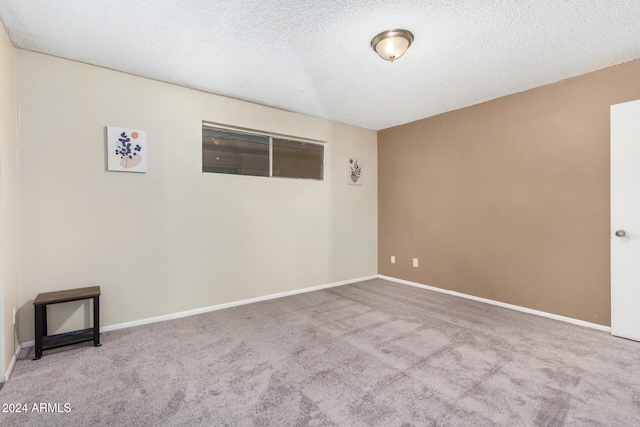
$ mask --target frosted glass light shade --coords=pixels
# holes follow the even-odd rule
[[[406,51],[413,41],[414,38],[412,33],[406,30],[397,29],[383,32],[374,37],[371,42],[371,46],[381,58],[389,61],[393,61],[401,57]]]

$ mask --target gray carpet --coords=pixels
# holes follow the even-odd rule
[[[28,413],[0,413],[1,425],[89,426],[94,425],[361,426],[592,426],[640,426],[640,343],[615,338],[605,333],[379,279],[160,323],[104,333],[100,349],[87,344],[47,351],[41,360],[32,362],[33,348],[23,350],[11,378],[0,392],[0,403],[27,403]],[[35,403],[57,403],[60,412],[31,412]]]

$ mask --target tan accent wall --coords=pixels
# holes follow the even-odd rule
[[[2,369],[0,373],[0,380],[6,379],[17,345],[13,322],[13,307],[18,307],[18,225],[17,142],[17,119],[15,50],[1,22],[0,23],[0,338],[0,365]]]
[[[640,59],[556,83],[378,132],[379,200],[379,270],[381,274],[604,325],[610,325],[609,105],[640,98]],[[413,257],[419,258],[419,268],[412,267]],[[390,264],[390,255],[396,255],[396,264]]]

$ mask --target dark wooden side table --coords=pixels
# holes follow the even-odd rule
[[[93,340],[95,348],[100,346],[99,318],[99,308],[100,286],[89,287],[52,292],[40,293],[33,302],[35,310],[35,356],[33,360],[39,360],[42,355],[42,351],[64,346]],[[47,305],[80,300],[93,299],[93,327],[91,328],[80,330],[49,336],[47,330]]]

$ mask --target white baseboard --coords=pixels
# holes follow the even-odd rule
[[[378,278],[378,274],[364,277],[336,282],[312,287],[283,292],[269,295],[232,302],[206,307],[180,312],[154,317],[100,327],[100,331],[105,332],[148,324],[186,317],[229,308],[248,304],[300,294],[359,282]],[[32,347],[36,344],[33,340],[22,343],[22,348]]]
[[[17,358],[23,346],[19,345],[14,353],[10,364],[5,375],[0,378],[0,382],[4,382],[8,381],[15,366]]]
[[[537,310],[484,298],[444,289],[418,283],[405,280],[382,275],[378,275],[378,278],[416,287],[476,301],[498,306],[522,312],[565,322],[602,331],[610,333],[612,328],[606,326],[571,318]]]

